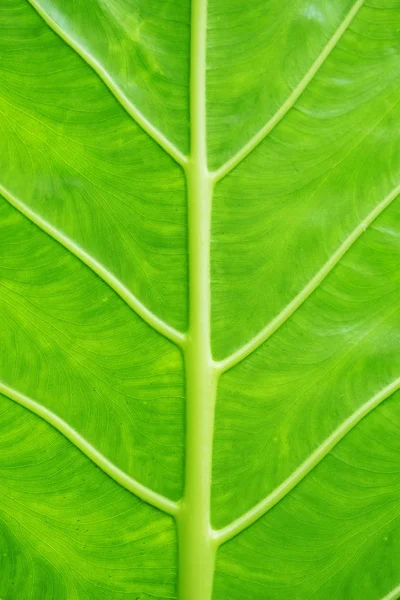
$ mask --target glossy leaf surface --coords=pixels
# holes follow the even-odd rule
[[[5,600],[175,599],[180,600],[395,600],[400,597],[400,286],[400,4],[395,0],[301,0],[279,1],[199,0],[3,0],[0,6],[0,325],[0,561],[0,599]]]

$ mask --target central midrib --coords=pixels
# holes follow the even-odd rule
[[[211,496],[212,456],[217,378],[224,371],[213,361],[211,347],[211,303],[210,258],[211,218],[213,187],[220,178],[219,172],[209,172],[207,161],[206,108],[206,66],[207,0],[192,0],[191,8],[190,81],[190,130],[191,146],[189,161],[182,165],[186,175],[188,207],[189,297],[189,328],[183,349],[185,364],[186,388],[186,429],[185,484],[184,494],[177,516],[179,554],[178,567],[178,600],[211,600],[217,547],[221,544],[222,540],[211,527]],[[329,46],[328,55],[334,46],[364,1],[358,0]],[[326,58],[322,52],[321,62]],[[230,170],[229,160],[227,166]]]
[[[207,165],[206,130],[206,50],[207,0],[192,0],[191,33],[190,108],[191,152],[188,163],[185,167],[188,203],[189,261],[189,328],[184,350],[186,382],[186,433],[185,486],[184,495],[177,520],[179,548],[179,575],[178,594],[179,600],[211,600],[215,555],[215,548],[210,521],[210,508],[213,434],[217,372],[212,359],[210,325],[210,248],[211,208],[213,184]]]

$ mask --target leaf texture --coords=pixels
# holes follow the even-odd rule
[[[400,372],[400,152],[400,4],[394,0],[302,0],[276,1],[176,0],[3,0],[0,7],[0,320],[0,514],[0,598],[7,600],[145,600],[151,598],[185,600],[397,600],[400,596],[399,424]]]

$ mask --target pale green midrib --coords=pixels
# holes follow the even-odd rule
[[[149,121],[129,99],[115,82],[112,77],[94,56],[93,56],[74,39],[59,26],[49,14],[45,11],[37,0],[26,0],[49,27],[53,31],[71,48],[87,63],[107,87],[116,100],[136,123],[170,156],[181,166],[186,165],[188,161],[187,157],[159,130]]]
[[[391,383],[365,403],[339,426],[309,457],[303,464],[299,467],[278,487],[250,510],[227,526],[219,530],[214,530],[213,536],[219,546],[228,541],[240,533],[254,523],[264,515],[279,502],[311,472],[344,437],[363,419],[383,402],[400,389],[400,378],[398,378]]]
[[[223,373],[232,368],[258,349],[264,343],[282,326],[322,283],[344,256],[361,236],[374,222],[392,203],[400,195],[400,183],[371,211],[351,233],[339,247],[324,265],[303,289],[270,323],[248,342],[243,346],[226,358],[215,363],[219,372]]]
[[[393,590],[387,595],[381,600],[399,600],[400,596],[400,585]]]
[[[178,504],[146,487],[128,475],[111,462],[65,421],[54,413],[39,403],[14,389],[0,382],[0,393],[12,401],[27,409],[48,423],[63,435],[77,448],[104,472],[120,485],[144,501],[168,514],[175,516],[178,511]]]
[[[98,276],[145,322],[152,328],[178,346],[184,345],[186,336],[169,325],[154,314],[137,298],[109,271],[72,240],[35,212],[18,199],[0,183],[0,193],[3,198],[30,221],[51,237],[82,262]]]
[[[206,47],[207,25],[207,0],[192,0],[191,9],[190,90],[190,114],[191,152],[188,164],[185,168],[188,193],[189,273],[189,326],[187,342],[184,352],[187,390],[186,405],[186,432],[185,485],[180,514],[177,519],[179,548],[178,589],[179,600],[211,600],[215,565],[215,546],[212,541],[212,533],[210,513],[213,433],[217,376],[212,358],[211,345],[211,306],[210,263],[211,211],[213,188],[207,164],[206,121]]]
[[[304,92],[319,70],[336,46],[350,25],[352,21],[366,0],[357,0],[316,60],[286,100],[278,110],[258,132],[231,158],[223,165],[211,174],[214,182],[219,181],[227,175],[247,157],[265,138],[278,124],[295,104],[295,103]]]

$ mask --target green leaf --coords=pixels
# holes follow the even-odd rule
[[[395,0],[259,0],[173,0],[2,0],[0,7],[0,341],[0,599],[5,600],[357,600],[397,600],[400,596],[400,151],[400,3]]]

